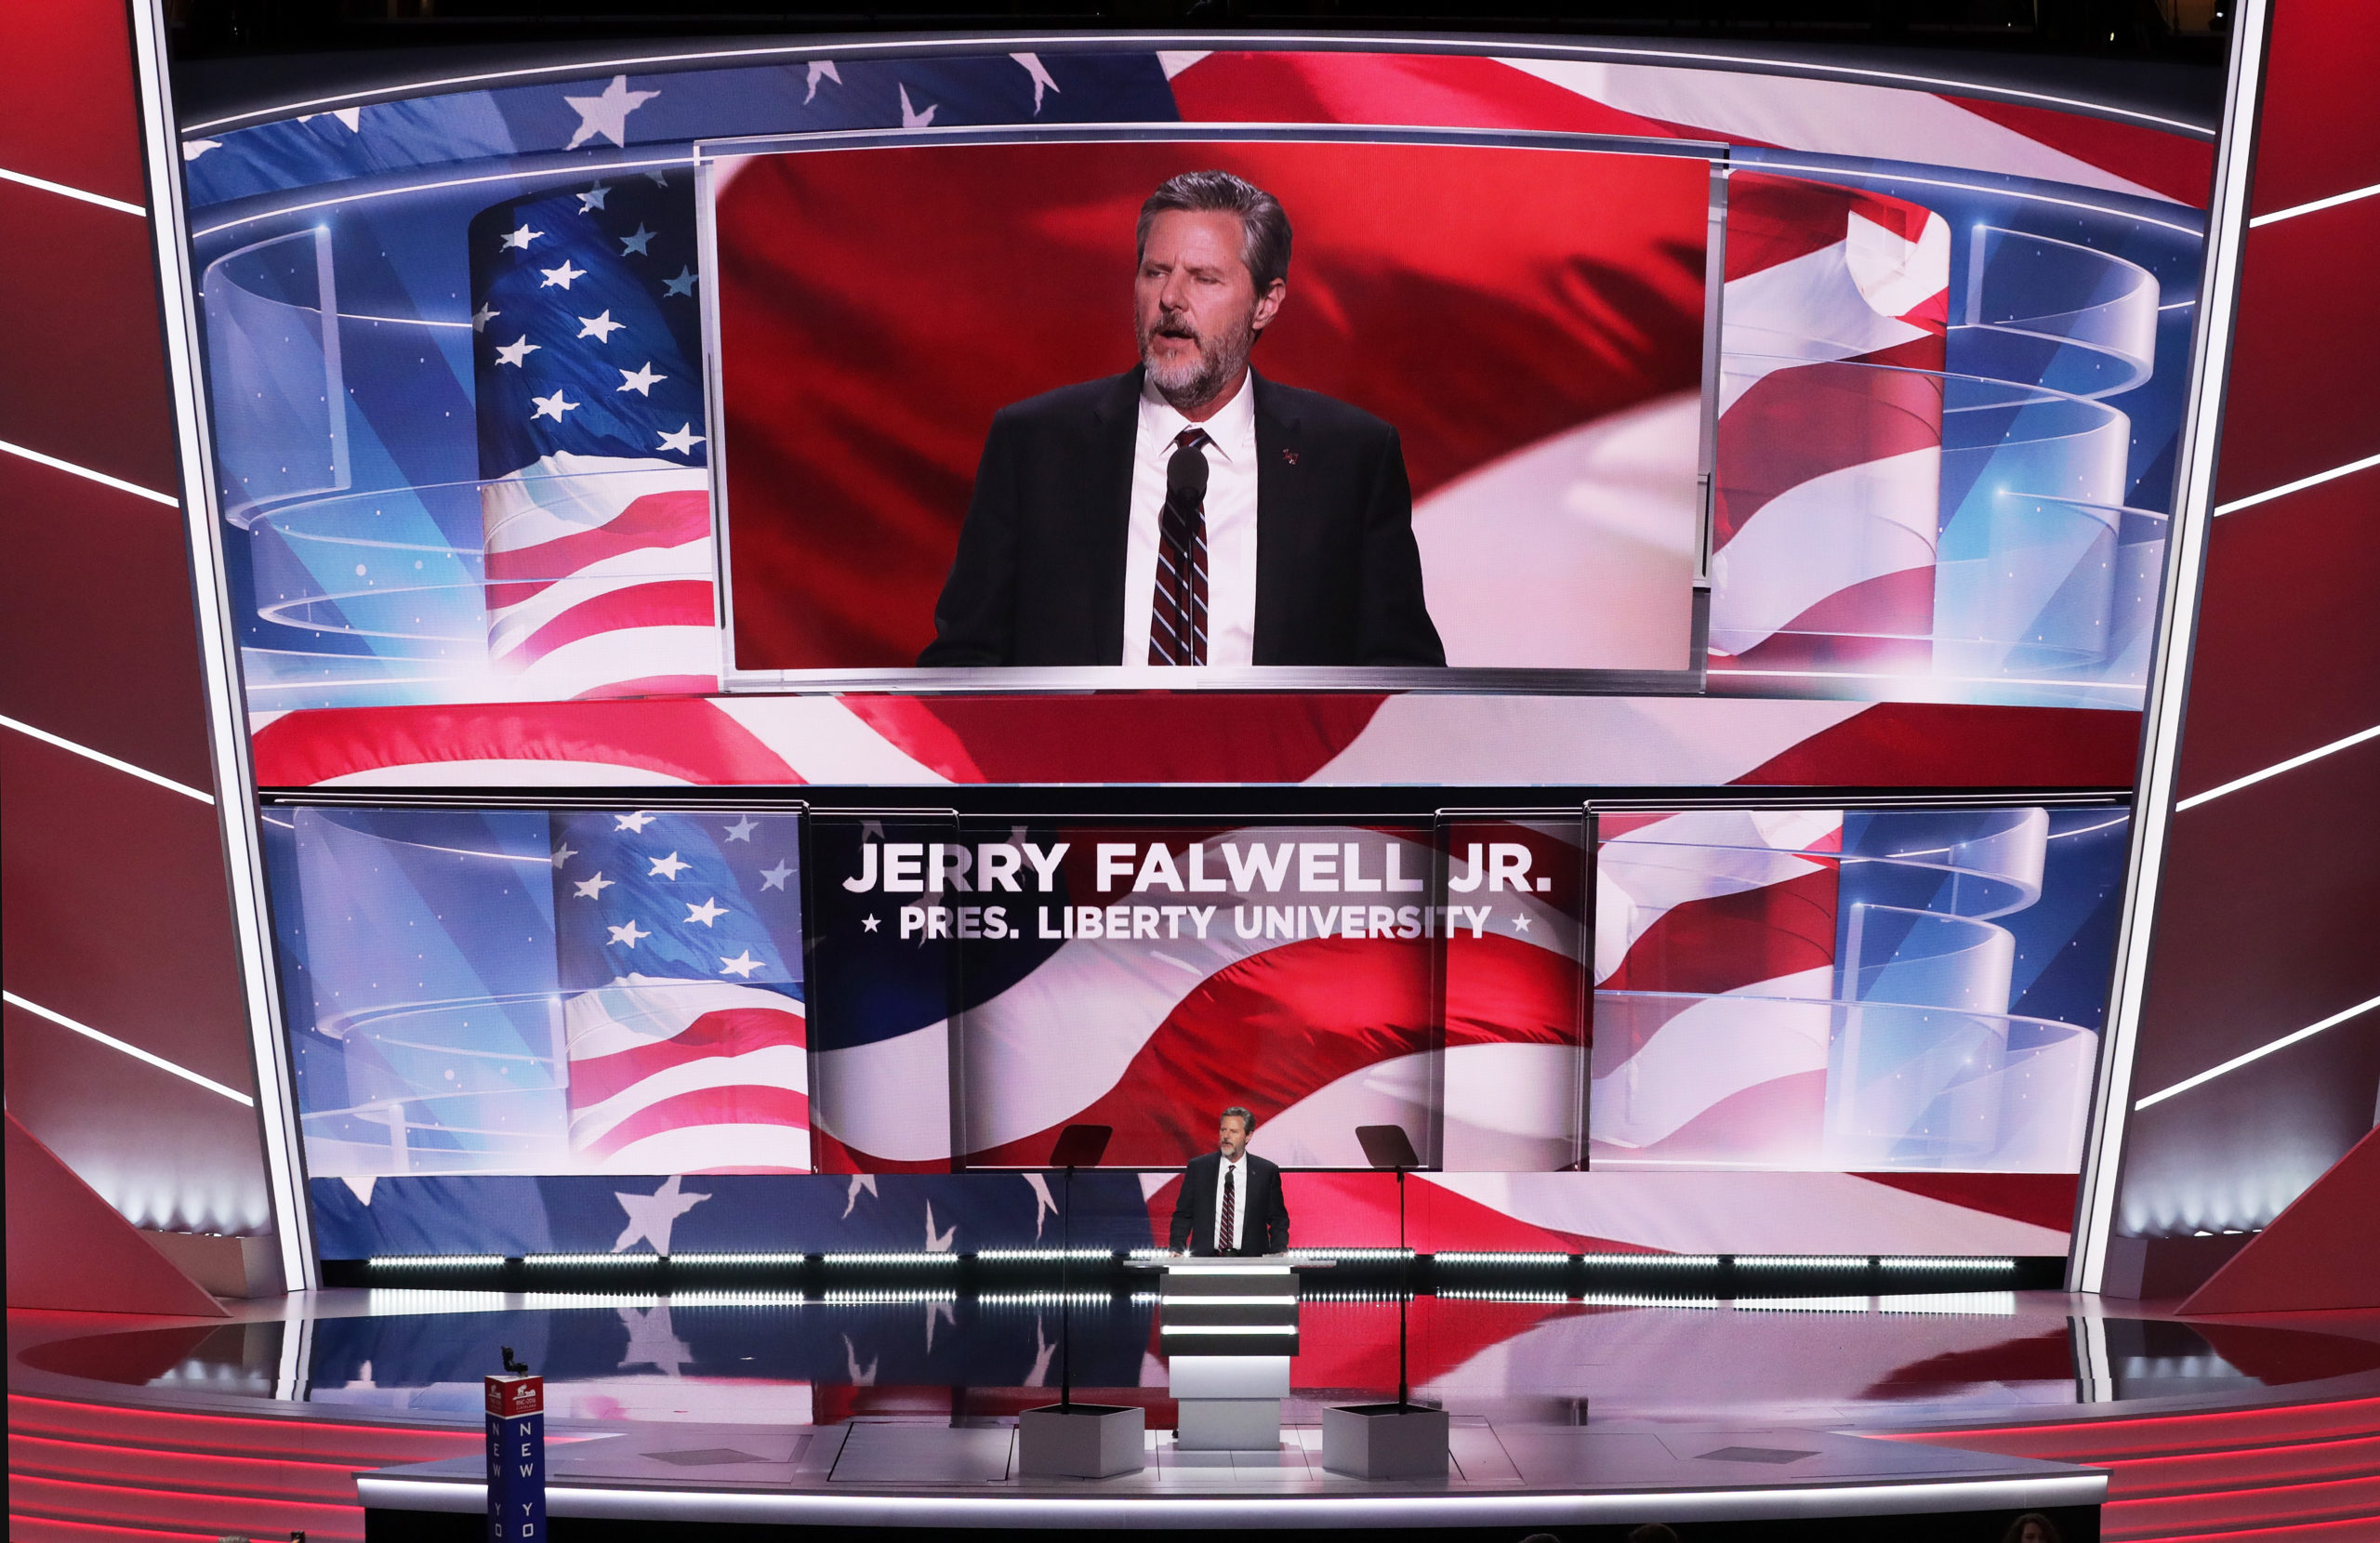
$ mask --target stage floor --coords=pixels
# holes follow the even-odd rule
[[[481,1379],[508,1346],[547,1378],[557,1515],[862,1526],[1470,1527],[1517,1537],[1526,1521],[1591,1528],[1629,1520],[1970,1512],[2056,1508],[2084,1537],[2096,1473],[1875,1435],[2327,1399],[2380,1389],[2380,1314],[2299,1314],[2256,1322],[2183,1321],[2133,1305],[2045,1291],[1666,1304],[1421,1298],[1408,1310],[1414,1394],[1454,1417],[1453,1460],[1445,1480],[1371,1485],[1321,1470],[1318,1425],[1324,1405],[1380,1399],[1396,1384],[1397,1304],[1392,1300],[1308,1300],[1279,1452],[1214,1456],[1176,1452],[1151,1301],[1099,1299],[1072,1305],[1077,1396],[1145,1407],[1152,1465],[1140,1475],[1071,1486],[1014,1476],[1014,1415],[1051,1400],[1059,1371],[1061,1304],[1048,1297],[872,1292],[800,1302],[707,1296],[593,1298],[346,1289],[239,1305],[234,1322],[118,1329],[94,1315],[10,1313],[11,1393],[93,1403],[469,1430],[480,1421]],[[376,1507],[467,1520],[479,1510],[479,1458],[468,1457],[367,1475],[364,1492]]]
[[[551,1420],[810,1427],[851,1419],[998,1420],[1048,1400],[1059,1378],[1060,1303],[1050,1299],[870,1291],[864,1300],[768,1301],[711,1296],[600,1297],[352,1289],[230,1304],[235,1322],[104,1332],[106,1317],[11,1316],[11,1388],[66,1383],[110,1396],[232,1405],[257,1400],[350,1417],[473,1422],[504,1344],[546,1378]],[[2380,1314],[2294,1314],[2254,1321],[2182,1320],[2132,1304],[2054,1292],[1988,1292],[1915,1297],[1805,1298],[1678,1306],[1419,1298],[1409,1309],[1411,1379],[1416,1398],[1513,1426],[1567,1426],[1612,1419],[1768,1424],[1871,1430],[2069,1414],[2083,1406],[2148,1400],[2162,1405],[2264,1399],[2294,1384],[2380,1370]],[[1395,1301],[1307,1300],[1285,1419],[1312,1424],[1323,1405],[1392,1396],[1397,1378]],[[1154,1302],[1101,1300],[1073,1305],[1074,1382],[1083,1396],[1147,1405],[1153,1429],[1170,1426],[1166,1365],[1157,1352]]]
[[[1289,1426],[1275,1451],[1179,1452],[1168,1431],[1149,1431],[1143,1471],[1099,1481],[1034,1480],[1018,1475],[1014,1426],[959,1427],[871,1420],[762,1434],[743,1427],[634,1427],[549,1449],[549,1510],[558,1516],[711,1525],[1121,1530],[1136,1528],[1351,1533],[1369,1528],[1502,1529],[1511,1536],[1543,1526],[1626,1528],[1644,1522],[1745,1523],[1790,1518],[2000,1517],[2033,1510],[2061,1516],[2069,1537],[2082,1533],[2106,1490],[2106,1475],[2069,1465],[1811,1431],[1598,1422],[1588,1427],[1503,1426],[1472,1416],[1452,1427],[1448,1474],[1436,1479],[1373,1483],[1325,1470],[1318,1427]],[[484,1461],[477,1456],[384,1470],[358,1478],[364,1502],[377,1514],[479,1518],[484,1513]]]

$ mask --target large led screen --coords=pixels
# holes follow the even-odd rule
[[[2110,807],[1446,811],[1357,819],[1141,819],[695,808],[298,806],[267,810],[272,909],[311,1199],[324,1255],[1001,1247],[1044,1246],[1066,1224],[1078,1243],[1137,1248],[1165,1235],[1182,1164],[1210,1145],[1223,1107],[1256,1113],[1255,1150],[1283,1165],[1296,1245],[1380,1247],[1400,1235],[1395,1181],[1367,1168],[1358,1127],[1398,1125],[1428,1166],[1407,1185],[1406,1234],[1415,1247],[2054,1255],[2064,1248],[2113,939],[2127,817]],[[1111,1127],[1105,1167],[1078,1175],[1071,1199],[1042,1166],[1071,1124]]]
[[[2079,1168],[2106,996],[2129,820],[2120,810],[2021,807],[1972,810],[1686,811],[1601,814],[1597,820],[1592,1161],[1602,1169],[1699,1166],[1862,1172],[2071,1174]]]
[[[315,1179],[467,1173],[803,1172],[810,1168],[798,817],[767,811],[719,816],[618,811],[298,809],[268,815],[286,1015],[308,1172]]]
[[[1457,56],[1390,47],[1179,51],[1154,38],[1062,49],[791,46],[588,75],[496,69],[469,88],[185,124],[182,145],[221,537],[262,781],[472,785],[929,781],[1278,781],[1659,786],[1728,782],[2061,786],[2121,784],[2151,649],[2198,278],[2210,134],[1970,94],[1611,57]],[[1279,194],[1294,232],[1282,309],[1251,355],[1256,371],[1395,429],[1424,613],[1449,666],[1329,698],[1341,677],[1241,702],[1218,733],[1195,694],[1045,696],[1057,732],[1015,732],[1016,667],[912,692],[997,409],[1131,365],[1130,269],[1138,204],[1166,175],[1222,165]],[[1680,501],[1707,508],[1700,591],[1677,589]],[[696,184],[734,144],[775,146],[718,186],[713,252]],[[1708,491],[1680,482],[1696,389],[1709,410]],[[873,670],[893,689],[875,698],[797,696]],[[1558,694],[1561,669],[1607,666],[1603,694]],[[738,294],[754,303],[756,351],[739,352]],[[1015,257],[985,301],[993,239]],[[1007,168],[950,182],[935,166]]]
[[[1699,546],[1713,178],[1704,157],[1617,152],[1595,144],[1148,138],[987,143],[922,136],[892,147],[827,141],[707,148],[718,434],[734,667],[745,672],[1030,666],[1505,666],[1678,672],[1689,668]],[[1167,469],[1181,432],[1206,432],[1193,566],[1201,584],[1196,658],[1170,653]]]

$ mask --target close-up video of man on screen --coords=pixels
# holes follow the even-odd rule
[[[832,137],[721,155],[705,184],[715,219],[720,423],[716,487],[736,671],[856,672],[894,684],[915,668],[1098,667],[1132,688],[1246,684],[1246,672],[1423,669],[1678,670],[1693,663],[1709,358],[1711,173],[1700,158],[1481,143],[1113,138],[849,142]]]
[[[1350,403],[1263,377],[1249,363],[1256,343],[1288,301],[1292,229],[1276,198],[1236,175],[1213,169],[1173,176],[1148,196],[1139,214],[1131,304],[1140,364],[1120,375],[1067,386],[1003,408],[993,417],[922,666],[1444,666],[1447,656],[1426,605],[1404,452],[1395,428]]]

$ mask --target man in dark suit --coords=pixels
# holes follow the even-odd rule
[[[1227,172],[1174,177],[1141,210],[1134,301],[1141,364],[1123,375],[1067,387],[1005,408],[994,417],[923,666],[1444,666],[1445,653],[1425,604],[1408,477],[1395,429],[1351,404],[1263,379],[1249,368],[1250,351],[1284,297],[1291,233],[1277,200]]]
[[[1170,1247],[1197,1255],[1258,1255],[1280,1253],[1289,1246],[1289,1220],[1278,1167],[1245,1151],[1255,1122],[1250,1111],[1236,1106],[1224,1111],[1219,1120],[1218,1150],[1193,1159],[1186,1167],[1170,1226]]]

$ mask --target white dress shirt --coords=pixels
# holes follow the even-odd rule
[[[1211,1229],[1218,1250],[1240,1248],[1245,1233],[1249,1207],[1248,1180],[1244,1153],[1239,1161],[1225,1160],[1222,1163],[1215,1194],[1215,1209]],[[1234,1227],[1231,1235],[1226,1239],[1222,1231],[1222,1207],[1225,1175],[1230,1175],[1235,1201]]]
[[[1210,420],[1194,426],[1145,384],[1139,405],[1126,559],[1122,665],[1147,666],[1168,464],[1179,432],[1191,426],[1204,429],[1210,440],[1202,449],[1210,471],[1204,505],[1208,561],[1208,666],[1251,666],[1256,598],[1258,477],[1251,371],[1230,400]]]

